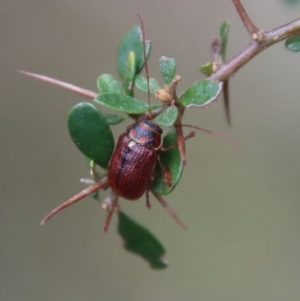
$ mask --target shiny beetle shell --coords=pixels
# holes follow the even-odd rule
[[[120,196],[128,200],[138,200],[150,186],[157,160],[158,155],[158,151],[161,147],[162,143],[162,129],[152,121],[148,120],[145,120],[127,127],[127,132],[122,134],[119,138],[116,148],[112,156],[109,164],[108,175],[109,186]]]

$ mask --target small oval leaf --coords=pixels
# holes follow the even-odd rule
[[[116,93],[105,93],[98,95],[94,100],[95,102],[110,108],[114,110],[120,111],[129,114],[139,114],[147,112],[149,109],[148,103],[144,101],[140,100],[134,98],[129,96]],[[159,105],[155,104],[151,104],[151,109],[155,109],[159,107]]]
[[[226,57],[226,53],[227,43],[228,35],[230,24],[228,21],[224,21],[221,25],[220,28],[221,46],[221,54],[223,62],[225,61]]]
[[[114,140],[113,135],[104,115],[92,104],[83,102],[76,105],[71,109],[68,115],[68,127],[71,138],[75,144],[84,155],[91,159],[102,168],[107,169],[109,161],[114,149]]]
[[[167,263],[164,261],[163,257],[165,253],[165,250],[161,243],[157,239],[149,230],[142,226],[137,223],[124,213],[120,211],[118,214],[118,232],[123,239],[124,243],[124,248],[129,251],[140,256],[148,262],[153,269],[163,269],[167,267]]]
[[[128,55],[127,62],[127,66],[126,73],[122,81],[122,87],[124,91],[125,94],[133,97],[134,95],[134,81],[136,74],[136,56],[134,52],[132,51],[130,51]]]
[[[125,119],[125,117],[120,115],[112,114],[108,114],[104,113],[103,115],[104,115],[106,120],[109,125],[116,125],[124,121]]]
[[[216,99],[220,93],[222,88],[222,82],[213,82],[210,80],[206,79],[195,83],[189,88],[178,98],[177,102],[187,108],[193,106],[201,107],[210,103]]]
[[[118,82],[111,74],[103,74],[97,78],[97,86],[100,93],[102,93],[113,92],[122,94],[123,93],[119,83]]]
[[[169,58],[165,56],[162,56],[159,61],[159,64],[160,70],[166,84],[170,84],[172,81],[175,75],[176,69],[176,62],[174,58]]]
[[[285,47],[290,50],[294,52],[296,52],[300,51],[300,35],[298,35],[287,39],[285,42]]]
[[[155,123],[156,123],[161,126],[164,126],[169,127],[173,126],[178,116],[178,110],[176,106],[174,105],[172,105],[168,107],[154,119]]]
[[[205,75],[210,76],[214,71],[214,66],[213,62],[207,62],[207,63],[200,66],[200,72]]]
[[[123,38],[118,48],[117,57],[117,62],[118,70],[119,74],[122,79],[125,77],[127,69],[127,60],[129,52],[133,51],[136,56],[136,70],[135,74],[139,74],[144,66],[144,54],[142,38],[142,34],[140,26],[135,26],[129,31],[127,33]],[[150,51],[151,46],[149,41],[145,40],[146,48],[146,57],[148,58]]]
[[[175,145],[167,151],[161,152],[160,156],[160,160],[163,167],[171,173],[171,181],[174,186],[170,187],[164,183],[164,177],[159,162],[156,166],[155,173],[155,177],[152,183],[151,189],[158,194],[162,195],[166,195],[171,193],[179,182],[182,175],[183,170],[183,166],[177,144]],[[164,138],[163,145],[164,148],[167,148],[176,143],[177,143],[177,136],[174,128],[172,128]]]
[[[147,81],[146,77],[145,77],[141,75],[136,75],[135,80],[135,86],[142,91],[146,93],[148,92]],[[160,89],[160,87],[158,83],[155,78],[150,78],[149,81],[150,94],[154,94],[156,90]]]

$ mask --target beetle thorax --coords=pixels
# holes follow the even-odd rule
[[[162,137],[162,129],[156,124],[152,121],[148,120],[145,120],[138,123],[132,125],[127,128],[127,132],[131,139],[135,142],[142,145],[147,145],[152,147],[156,150],[160,149],[162,145],[163,140]]]

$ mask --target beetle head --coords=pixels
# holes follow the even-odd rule
[[[138,123],[131,125],[127,128],[127,132],[131,139],[137,143],[143,145],[148,145],[152,147],[156,150],[160,149],[161,146],[163,141],[162,136],[162,129],[156,124],[153,121],[149,120],[143,120]]]

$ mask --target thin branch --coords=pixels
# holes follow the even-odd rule
[[[186,230],[187,230],[186,226],[183,223],[173,210],[163,198],[162,196],[158,194],[153,191],[152,192],[152,193],[159,202],[166,210],[171,216],[180,226]]]
[[[223,89],[222,93],[223,91],[224,106],[226,118],[228,125],[231,125],[231,121],[230,106],[230,99],[229,94],[230,96],[229,89],[229,79],[228,79],[224,81]]]
[[[147,83],[147,92],[149,109],[149,113],[151,116],[150,103],[150,90],[149,75],[147,59],[146,50],[145,30],[145,29],[142,18],[141,17],[139,13],[137,13],[137,15],[139,19],[141,25],[142,41],[143,49],[144,63],[146,75]]]
[[[233,2],[246,28],[252,37],[253,37],[253,35],[258,33],[259,31],[259,30],[254,24],[248,15],[244,7],[240,1],[241,0],[233,0]]]
[[[72,205],[81,200],[87,196],[99,190],[107,187],[108,185],[108,181],[107,176],[104,176],[100,181],[93,184],[87,188],[83,190],[71,198],[61,204],[55,208],[42,220],[41,225],[44,225],[49,219],[62,210]]]
[[[220,40],[219,39],[215,39],[212,43],[211,48],[213,60],[218,63],[219,67],[222,63],[221,53],[221,49]]]
[[[84,96],[91,99],[94,99],[98,94],[92,91],[76,86],[72,84],[61,81],[50,77],[34,73],[18,70],[18,72],[25,75],[39,80],[53,85],[59,86],[66,89],[76,93]]]
[[[210,79],[216,81],[224,81],[234,75],[237,71],[254,57],[266,48],[287,38],[295,35],[300,34],[300,18],[289,23],[279,27],[273,30],[265,32],[262,39],[259,43],[256,41],[252,41],[243,51],[233,58],[227,62],[219,69],[215,73],[210,76]]]

